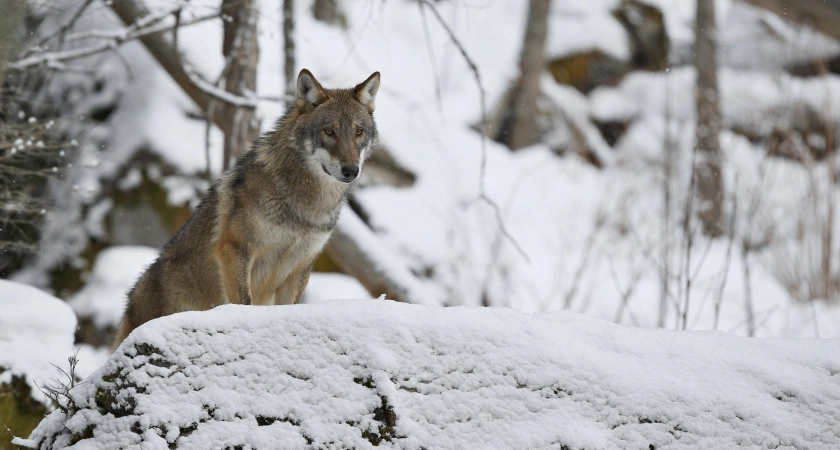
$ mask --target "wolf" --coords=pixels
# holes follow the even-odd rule
[[[312,263],[328,241],[350,189],[359,176],[366,158],[377,143],[378,135],[373,116],[375,99],[380,83],[380,73],[376,72],[352,89],[324,89],[307,68],[299,73],[296,86],[296,102],[276,123],[273,130],[262,135],[250,150],[239,158],[235,166],[212,186],[191,217],[163,247],[157,259],[143,274],[129,292],[127,306],[113,346],[114,350],[137,327],[152,319],[187,310],[207,310],[222,304],[269,305],[298,303],[308,282]]]

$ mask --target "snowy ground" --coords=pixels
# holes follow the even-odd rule
[[[278,307],[223,306],[209,312],[180,314],[150,322],[133,333],[104,367],[72,392],[75,407],[71,418],[54,411],[24,444],[56,449],[78,440],[74,448],[138,448],[176,446],[182,448],[298,448],[305,446],[369,448],[375,443],[406,448],[724,448],[745,447],[834,449],[840,438],[840,340],[757,340],[710,332],[688,333],[625,327],[569,312],[531,315],[500,308],[437,308],[370,299]]]

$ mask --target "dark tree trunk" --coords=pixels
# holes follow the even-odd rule
[[[537,123],[538,114],[537,101],[540,91],[539,87],[541,74],[545,66],[544,61],[544,51],[547,32],[547,23],[550,7],[550,0],[530,0],[525,34],[519,63],[520,69],[520,77],[514,87],[510,100],[510,104],[507,121],[502,126],[502,132],[507,135],[501,138],[511,149],[517,149],[531,145],[537,142],[539,138]]]
[[[721,125],[717,76],[716,41],[717,37],[715,21],[714,0],[697,0],[697,10],[695,28],[696,41],[695,46],[695,65],[697,74],[696,87],[696,108],[697,112],[695,177],[698,206],[697,210],[706,234],[713,237],[722,235],[724,231],[723,222],[723,192],[721,168],[721,154],[719,140]]]
[[[0,0],[0,9],[3,13],[0,17],[0,84],[4,82],[5,65],[13,60],[21,49],[23,43],[24,31],[24,25],[26,2],[23,0]]]
[[[283,29],[284,51],[284,64],[285,92],[288,98],[287,103],[287,109],[295,104],[296,84],[295,69],[296,71],[295,53],[294,24],[294,0],[283,0]]]
[[[253,0],[222,0],[222,13],[232,18],[224,23],[223,54],[228,64],[224,70],[224,85],[226,91],[241,96],[253,95],[256,91],[256,72],[259,56],[258,35],[257,31],[258,15]],[[229,168],[237,157],[248,151],[252,144],[259,134],[259,123],[255,115],[255,108],[232,105],[226,103],[221,105],[225,119],[231,125],[229,131],[225,133],[224,152],[224,169]]]

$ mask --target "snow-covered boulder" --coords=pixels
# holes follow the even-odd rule
[[[63,448],[71,444],[86,448],[368,448],[375,445],[404,448],[731,448],[738,447],[835,449],[840,441],[840,340],[767,340],[742,338],[715,332],[689,333],[623,327],[572,313],[528,314],[497,308],[438,308],[375,300],[264,307],[226,305],[207,312],[188,312],[156,320],[136,329],[103,367],[70,393],[75,403],[68,416],[58,410],[44,420],[28,439],[16,442],[38,448]]]
[[[67,369],[67,358],[72,355],[76,317],[66,303],[36,288],[22,284],[0,279],[0,435],[6,435],[7,429],[18,433],[31,431],[51,406],[50,400],[45,397],[38,387],[51,384],[51,379],[62,379],[63,375],[56,366]],[[0,448],[6,448],[1,441]]]
[[[13,376],[23,376],[40,383],[58,376],[59,372],[52,364],[61,365],[73,354],[74,333],[77,322],[75,314],[65,302],[31,286],[0,279],[0,369],[0,384],[10,382]],[[35,395],[40,401],[44,399],[39,392]],[[37,392],[37,386],[32,382],[31,387]]]

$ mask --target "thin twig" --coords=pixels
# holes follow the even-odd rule
[[[670,223],[672,214],[671,210],[672,184],[674,176],[673,169],[674,162],[673,139],[671,132],[672,111],[671,106],[671,83],[669,78],[665,84],[665,108],[663,141],[664,161],[663,168],[664,172],[663,181],[663,227],[662,266],[660,272],[660,305],[658,323],[658,328],[664,328],[668,306],[668,298],[672,295],[670,291],[671,263],[671,236]]]
[[[738,187],[738,179],[736,176],[732,195],[733,201],[733,208],[731,212],[729,227],[729,241],[727,247],[724,266],[722,270],[723,272],[722,278],[717,292],[717,296],[714,307],[714,316],[713,329],[717,330],[719,326],[720,311],[722,305],[724,288],[727,282],[729,269],[730,269],[732,252],[736,236],[736,223],[735,219],[738,211],[738,199],[737,195]]]
[[[613,322],[620,323],[626,309],[634,326],[640,326],[638,320],[629,308],[629,300],[632,296],[639,281],[643,275],[643,269],[644,265],[637,265],[630,279],[626,288],[622,288],[615,267],[613,257],[608,257],[609,268],[612,280],[616,289],[621,296],[621,302]]]
[[[429,55],[430,62],[434,76],[434,83],[436,100],[436,104],[440,116],[443,117],[443,113],[441,89],[440,85],[439,72],[436,59],[434,53],[430,31],[428,25],[425,9],[425,3],[419,2],[418,4],[420,9],[426,45]]]
[[[691,172],[689,187],[687,195],[683,226],[683,237],[685,241],[683,276],[684,288],[684,301],[681,313],[677,311],[679,324],[681,315],[682,329],[685,330],[687,326],[687,319],[690,302],[692,279],[691,268],[690,264],[691,260],[691,253],[693,241],[692,231],[690,226],[693,209],[693,201],[696,182],[696,172],[697,146],[695,145],[692,151],[692,156],[690,168]]]
[[[527,254],[509,232],[503,222],[499,206],[486,194],[485,185],[487,159],[486,136],[484,129],[486,122],[486,96],[478,67],[469,55],[450,27],[443,18],[433,3],[428,0],[415,0],[428,7],[439,23],[447,33],[451,41],[456,47],[471,71],[478,87],[480,96],[481,117],[480,121],[481,141],[481,157],[479,179],[479,196],[468,203],[469,206],[477,202],[483,202],[488,204],[492,208],[501,233],[514,247],[525,260],[530,264],[531,261]]]
[[[585,245],[584,243],[585,252],[572,278],[572,285],[566,293],[564,297],[563,305],[563,309],[569,310],[582,280],[584,272],[588,268],[590,259],[594,250],[595,244],[595,240],[603,224],[602,220],[596,220],[595,225],[588,236]]]
[[[756,329],[755,319],[755,315],[752,297],[751,278],[749,258],[749,249],[746,244],[743,244],[741,250],[743,265],[744,291],[746,320],[748,328],[748,336],[754,337]]]
[[[257,99],[252,96],[247,97],[235,94],[222,89],[205,80],[189,65],[185,65],[185,72],[189,78],[196,86],[207,94],[216,99],[238,107],[256,108],[257,104]]]
[[[41,47],[46,44],[51,40],[57,37],[59,40],[59,47],[62,45],[65,39],[65,33],[74,27],[76,23],[81,17],[86,9],[87,9],[94,0],[85,0],[81,7],[76,11],[68,22],[59,28],[56,33],[55,33],[42,39],[37,47]]]

